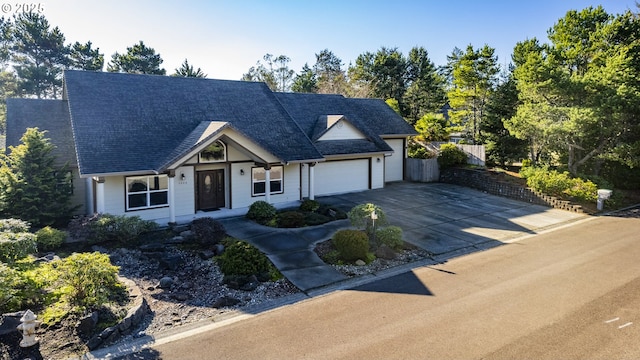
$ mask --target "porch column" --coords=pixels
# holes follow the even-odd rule
[[[310,164],[309,165],[309,198],[310,200],[314,200],[315,196],[315,192],[314,187],[315,187],[314,183],[315,183],[314,179],[315,175],[314,176],[314,171],[315,165],[318,163],[312,163]]]
[[[93,180],[92,178],[85,178],[85,214],[88,215],[93,215],[95,211],[94,195]]]
[[[103,177],[97,177],[96,179],[95,177],[96,183],[96,212],[100,214],[101,214],[105,213],[105,178]]]
[[[169,224],[172,224],[176,222],[175,219],[175,170],[171,170],[168,175],[169,182],[168,183],[168,192],[169,200],[168,198],[169,208]]]
[[[270,203],[270,168],[272,167],[268,164],[264,166],[265,172],[265,202]]]

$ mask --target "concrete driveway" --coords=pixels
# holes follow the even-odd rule
[[[405,240],[434,254],[441,261],[464,254],[494,247],[528,235],[583,219],[589,215],[575,213],[527,203],[488,194],[473,189],[442,183],[414,183],[403,182],[388,184],[382,189],[316,198],[319,202],[332,205],[347,211],[358,204],[373,203],[381,207],[392,225],[401,226]],[[240,217],[221,219],[229,235],[248,241],[265,253],[279,270],[295,285],[303,291],[307,292],[343,281],[346,277],[322,261],[313,251],[314,244],[331,238],[337,230],[351,227],[348,219],[318,226],[296,229],[277,229],[259,225]]]

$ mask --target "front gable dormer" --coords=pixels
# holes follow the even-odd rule
[[[348,121],[346,117],[342,115],[326,115],[319,118],[317,123],[315,141],[340,140],[359,140],[368,139],[366,135],[361,132],[361,131]]]

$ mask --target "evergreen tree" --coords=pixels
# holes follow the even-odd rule
[[[70,47],[69,62],[69,68],[74,69],[92,71],[102,71],[104,64],[104,55],[99,52],[99,48],[92,49],[92,42],[90,41],[85,44],[83,44],[76,42]]]
[[[487,45],[476,50],[469,44],[465,52],[461,52],[456,48],[449,58],[448,69],[446,73],[452,77],[452,88],[447,94],[452,111],[453,121],[466,127],[466,131],[473,144],[480,140],[480,126],[483,120],[485,109],[490,95],[494,89],[497,82],[497,75],[499,71],[495,50]]]
[[[171,76],[178,77],[185,77],[206,78],[207,74],[203,73],[203,71],[199,68],[195,69],[192,65],[188,63],[187,59],[185,59],[180,68],[176,69],[175,68],[175,72],[176,73]]]
[[[112,72],[117,72],[143,74],[166,75],[166,70],[159,67],[163,61],[161,58],[160,54],[156,54],[154,49],[146,46],[141,40],[139,43],[127,48],[127,51],[124,55],[117,52],[113,54],[111,60],[107,66],[107,71]]]
[[[62,73],[68,64],[69,49],[64,43],[65,37],[57,26],[51,29],[49,23],[44,16],[36,13],[22,13],[15,17],[13,27],[11,31],[11,57],[18,80],[19,89],[22,95],[33,96],[40,98],[55,98],[60,95],[62,83]]]
[[[311,68],[305,63],[300,73],[297,75],[295,77],[291,88],[293,92],[308,93],[318,93],[318,83],[317,78],[315,74]]]
[[[55,166],[55,158],[51,153],[54,146],[45,136],[46,132],[40,131],[36,128],[28,128],[21,139],[21,144],[17,146],[11,146],[9,155],[0,154],[0,216],[7,218],[17,218],[29,222],[35,227],[41,227],[62,222],[69,219],[74,209],[70,205],[70,196],[72,192],[72,185],[69,171],[67,166]]]

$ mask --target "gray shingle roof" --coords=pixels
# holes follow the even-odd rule
[[[379,99],[360,99],[346,98],[341,95],[323,94],[281,93],[274,93],[297,123],[298,123],[309,138],[316,139],[326,127],[326,115],[344,115],[347,121],[360,130],[372,142],[368,147],[360,141],[343,141],[339,143],[327,144],[322,140],[313,142],[323,155],[375,152],[387,152],[392,150],[379,135],[392,135],[405,136],[418,134],[402,117],[397,114],[383,101]],[[342,146],[342,150],[337,149]]]
[[[7,104],[7,117],[8,121],[6,137],[7,151],[9,146],[16,146],[20,144],[20,140],[27,128],[32,128],[36,127],[40,130],[47,130],[45,137],[50,139],[52,143],[57,147],[52,152],[58,162],[62,164],[67,162],[72,166],[76,164],[75,152],[71,130],[69,115],[68,101],[58,100],[30,99],[21,99],[11,98],[6,100]]]
[[[317,161],[331,155],[388,152],[392,150],[380,136],[404,136],[416,134],[414,129],[380,99],[351,99],[338,95],[286,93],[274,93],[263,83],[100,72],[65,71],[65,100],[7,99],[7,145],[17,145],[26,128],[35,126],[49,131],[59,155],[66,161],[77,162],[81,175],[93,175],[149,171],[164,171],[168,165],[200,146],[203,138],[228,127],[245,136],[284,162]],[[326,129],[327,115],[344,115],[346,119],[366,136],[366,140],[314,141],[310,140]]]
[[[66,71],[65,76],[65,86],[69,102],[81,174],[114,173],[147,170],[160,170],[176,148],[204,121],[223,121],[231,123],[235,129],[265,149],[285,163],[308,159],[322,159],[321,155],[287,113],[264,83],[97,72]]]

